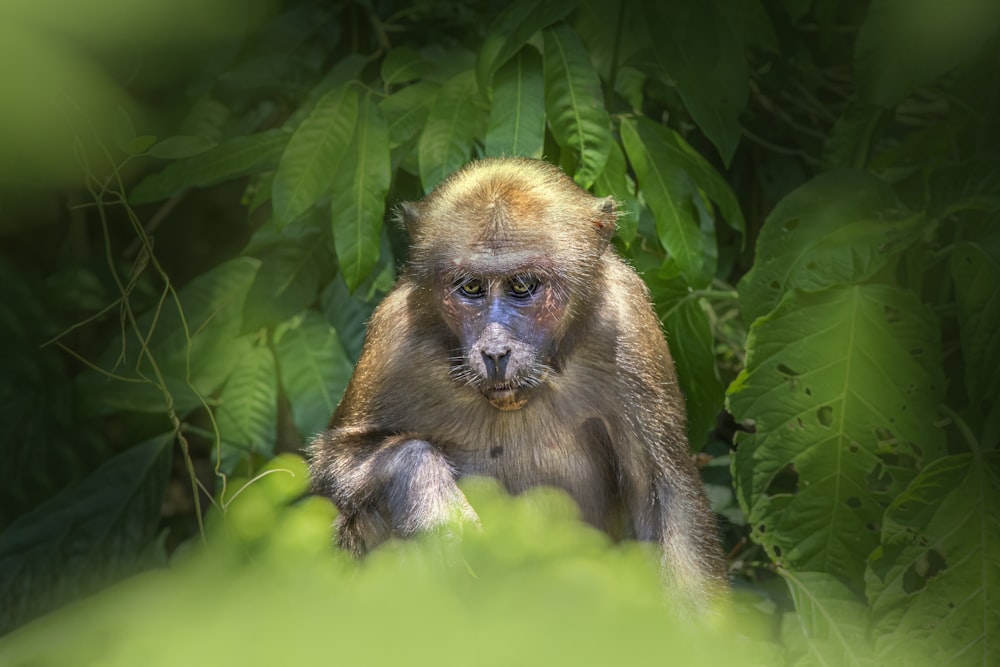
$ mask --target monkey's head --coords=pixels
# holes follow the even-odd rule
[[[545,383],[555,369],[553,363],[568,330],[590,298],[586,298],[600,268],[599,259],[606,250],[616,225],[615,202],[610,198],[596,198],[582,189],[554,165],[538,160],[514,158],[479,160],[454,173],[419,203],[402,204],[400,214],[412,241],[408,274],[432,298],[458,347],[452,359],[454,379],[477,388],[492,405],[501,410],[517,410],[527,404],[533,389]]]

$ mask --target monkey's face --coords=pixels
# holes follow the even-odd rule
[[[475,387],[495,407],[501,410],[517,410],[527,403],[533,389],[543,384],[552,372],[550,361],[557,346],[561,321],[567,305],[558,288],[550,281],[536,274],[517,271],[503,275],[478,275],[473,272],[456,277],[441,278],[440,286],[442,312],[450,330],[459,339],[460,351],[452,358],[454,378],[459,382]]]

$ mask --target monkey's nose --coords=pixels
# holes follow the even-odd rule
[[[505,378],[507,363],[510,356],[510,348],[496,350],[485,350],[481,352],[487,372],[490,382],[499,383]]]

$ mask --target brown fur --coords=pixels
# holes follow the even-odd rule
[[[564,489],[575,499],[585,520],[614,536],[659,542],[667,581],[688,607],[705,607],[726,585],[714,521],[686,443],[684,409],[670,354],[644,283],[608,243],[615,226],[614,203],[588,195],[554,166],[536,160],[504,159],[478,161],[455,173],[419,204],[405,204],[400,211],[413,243],[410,261],[399,281],[374,314],[356,371],[329,427],[311,445],[315,490],[332,498],[339,508],[338,541],[359,556],[392,535],[405,536],[476,516],[454,481],[465,474],[495,477],[513,494],[541,484]],[[463,297],[454,285],[471,275],[492,290],[504,280],[523,275],[537,276],[541,285],[532,299],[513,302],[510,319],[477,324],[484,302]],[[491,384],[478,357],[496,338],[511,351],[506,384]],[[527,335],[510,334],[528,317]]]

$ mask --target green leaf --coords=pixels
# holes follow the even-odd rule
[[[326,426],[353,372],[353,367],[347,357],[334,329],[316,312],[308,311],[297,327],[284,332],[276,347],[283,388],[291,403],[295,423],[300,433],[308,439]]]
[[[349,289],[353,291],[370,273],[378,260],[382,222],[385,214],[386,198],[391,180],[391,172],[388,130],[379,108],[367,94],[360,102],[355,136],[347,150],[347,156],[354,168],[341,170],[333,178],[332,229],[340,271]]]
[[[751,320],[768,312],[792,289],[818,290],[833,285],[863,282],[894,261],[900,253],[920,238],[918,232],[926,223],[923,215],[909,213],[886,183],[865,172],[844,170],[820,174],[781,200],[765,221],[757,241],[755,264],[738,285],[744,317]]]
[[[217,146],[217,142],[200,136],[180,135],[165,138],[157,142],[145,153],[150,156],[162,159],[176,159],[185,158],[200,154]]]
[[[570,151],[579,163],[573,178],[582,188],[589,188],[602,172],[606,163],[612,142],[609,116],[603,105],[603,94],[598,76],[581,41],[572,28],[565,24],[544,31],[545,105],[551,131],[560,146]]]
[[[315,301],[323,268],[322,263],[329,258],[317,234],[311,234],[295,241],[288,240],[274,244],[259,254],[260,266],[244,302],[241,333],[249,333],[264,327],[273,326],[299,312]]]
[[[546,117],[545,112],[545,91],[541,57],[533,47],[526,46],[497,72],[488,127],[485,140],[485,155],[490,156],[522,156],[540,158],[543,150]]]
[[[269,458],[273,455],[276,435],[277,411],[277,376],[274,357],[270,349],[263,345],[256,345],[245,354],[226,382],[219,396],[215,415],[221,438],[220,457],[221,471],[230,474],[242,460],[251,453]]]
[[[1000,5],[994,0],[954,0],[946,3],[935,0],[873,0],[855,43],[855,74],[862,100],[888,108],[896,105],[918,88],[930,83],[978,53],[1000,27]]]
[[[917,469],[943,455],[944,437],[936,422],[936,409],[945,394],[937,320],[911,293],[882,285],[837,287],[816,293],[791,292],[772,313],[755,321],[749,333],[746,367],[728,389],[730,410],[738,422],[751,421],[756,432],[740,435],[733,461],[733,475],[738,496],[752,529],[752,537],[766,548],[773,560],[789,569],[827,572],[860,587],[865,559],[878,542],[877,529],[887,497],[902,488]]]
[[[820,572],[794,572],[782,569],[780,573],[788,585],[796,610],[796,620],[801,626],[805,641],[805,654],[789,664],[797,666],[813,665],[876,666],[880,664],[876,659],[871,640],[867,635],[866,608],[860,597],[831,575]]]
[[[418,158],[421,183],[426,193],[430,191],[450,174],[469,161],[474,140],[480,131],[483,115],[478,103],[480,99],[473,72],[467,69],[447,81],[439,92],[420,137],[418,147]]]
[[[93,591],[151,564],[149,547],[156,533],[171,465],[172,434],[158,436],[129,448],[103,464],[77,485],[18,518],[0,534],[0,600],[0,633],[4,633],[40,614]]]
[[[419,82],[403,88],[382,100],[379,106],[387,124],[391,148],[395,148],[409,141],[417,135],[423,127],[441,86],[428,82]]]
[[[949,455],[930,464],[886,510],[882,532],[882,549],[871,557],[866,580],[878,651],[881,656],[916,655],[928,665],[974,664],[983,666],[1000,662],[1000,649],[995,640],[1000,632],[1000,453]]]
[[[380,71],[384,86],[391,86],[421,78],[432,69],[432,64],[418,52],[408,47],[398,47],[391,50],[382,61]]]
[[[987,402],[992,403],[1000,393],[1000,253],[997,249],[970,242],[961,242],[956,245],[952,255],[951,267],[959,306],[959,323],[965,372],[965,384],[972,406],[978,406]]]
[[[874,144],[877,138],[876,132],[883,120],[884,111],[877,106],[861,102],[855,99],[850,101],[844,108],[824,142],[822,158],[824,166],[830,169],[862,169],[868,166]]]
[[[476,64],[476,78],[481,91],[488,91],[491,76],[524,46],[535,33],[565,17],[577,4],[577,0],[517,0],[509,5],[492,24],[479,52]]]
[[[663,279],[653,275],[646,275],[657,311],[664,326],[687,408],[687,418],[688,440],[696,450],[705,441],[707,433],[715,426],[716,419],[724,404],[724,391],[718,375],[714,351],[715,341],[707,315],[698,298],[681,278]]]
[[[202,396],[207,396],[219,388],[251,344],[247,336],[241,336],[243,305],[260,263],[257,259],[243,257],[227,261],[193,280],[178,293],[184,316],[183,322],[174,301],[168,297],[159,310],[151,310],[138,318],[138,325],[159,370],[164,376],[174,409],[182,414],[199,405],[200,401],[187,385],[187,378]],[[159,387],[152,384],[114,380],[94,371],[88,371],[78,375],[77,384],[81,396],[95,414],[106,414],[116,409],[162,412],[167,404]],[[147,355],[142,353],[135,333],[127,326],[127,336],[116,336],[101,355],[98,364],[103,369],[133,378],[145,377],[149,383],[156,379]]]
[[[728,166],[739,143],[742,131],[738,118],[748,99],[748,72],[740,41],[712,3],[699,0],[669,3],[644,3],[646,20],[657,61],[673,81],[689,113],[705,135],[716,147],[724,163]]]
[[[675,261],[689,284],[696,288],[709,286],[715,272],[715,258],[717,254],[713,229],[706,235],[701,228],[695,199],[699,197],[689,175],[675,159],[677,151],[657,125],[647,121],[622,120],[621,133],[626,152],[635,170],[640,192],[655,216],[657,232],[661,243]]]
[[[175,196],[191,187],[205,187],[262,171],[274,169],[289,140],[289,134],[281,129],[273,129],[253,135],[234,137],[209,150],[194,157],[179,160],[168,165],[161,171],[146,177],[132,189],[128,199],[131,204],[143,204],[162,200]]]
[[[279,163],[272,187],[272,194],[275,216],[278,222],[286,224],[306,211],[324,194],[329,192],[333,179],[338,173],[342,159],[353,135],[358,111],[358,95],[352,86],[342,85],[324,95],[291,137]]]

